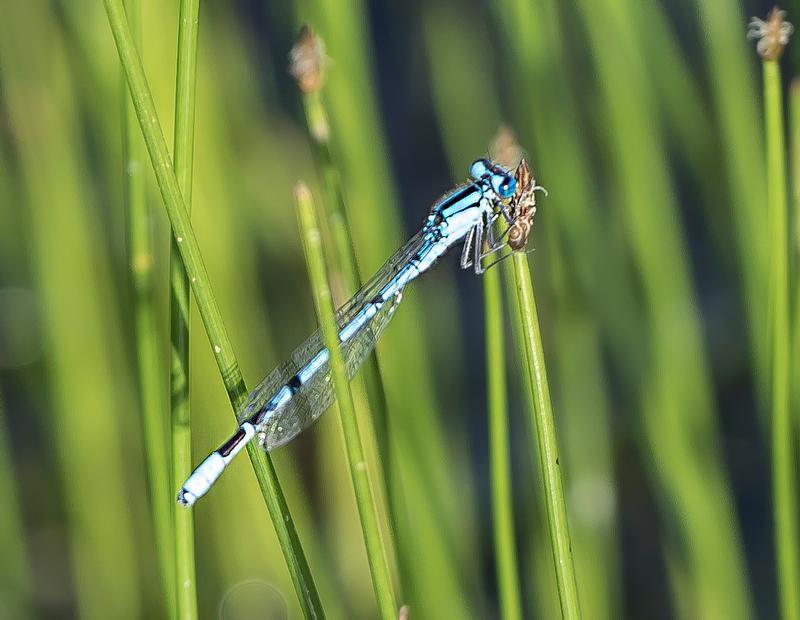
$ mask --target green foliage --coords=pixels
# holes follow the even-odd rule
[[[100,2],[6,2],[0,29],[0,483],[4,500],[0,523],[0,616],[46,615],[84,618],[217,617],[222,603],[241,604],[248,583],[266,611],[295,617],[372,618],[408,604],[411,618],[577,617],[605,618],[653,616],[667,604],[674,616],[740,618],[798,614],[797,454],[800,435],[799,304],[800,88],[791,90],[791,201],[787,200],[781,82],[776,60],[761,66],[745,36],[746,18],[736,0],[667,3],[663,0],[511,0],[463,5],[452,0],[398,4],[317,0],[261,3],[266,19],[246,17],[231,3],[125,1],[133,26],[141,14],[138,53],[120,0]],[[512,127],[548,197],[541,197],[529,249],[479,280],[449,257],[408,290],[371,363],[351,386],[355,413],[345,411],[353,454],[343,456],[338,418],[331,412],[293,444],[268,456],[252,448],[256,479],[245,462],[235,463],[195,511],[175,510],[174,493],[190,468],[232,431],[231,408],[317,326],[291,195],[296,179],[308,179],[323,208],[318,211],[334,299],[346,299],[402,242],[440,192],[463,180],[470,160],[484,155],[501,123]],[[308,21],[325,42],[325,79],[313,94],[299,96],[284,61],[299,24]],[[520,313],[516,291],[535,284],[537,306]],[[364,461],[368,472],[350,493],[349,467]],[[791,76],[792,43],[780,65]],[[480,343],[485,312],[487,351]]]
[[[791,392],[791,344],[789,280],[789,215],[784,138],[783,101],[779,66],[775,60],[765,60],[763,64],[766,144],[769,231],[771,243],[769,283],[770,297],[770,345],[772,352],[771,375],[771,396],[773,475],[775,522],[775,543],[778,560],[780,606],[782,617],[792,619],[800,618],[800,594],[796,586],[800,578],[800,546],[798,542],[798,516],[796,447],[790,410]]]

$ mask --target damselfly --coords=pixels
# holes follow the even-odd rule
[[[374,348],[400,301],[406,285],[428,269],[453,246],[464,241],[460,266],[482,273],[482,260],[505,246],[505,241],[494,235],[495,223],[501,216],[510,228],[515,222],[515,216],[509,210],[509,200],[515,195],[516,181],[507,169],[482,158],[470,166],[471,181],[452,190],[436,202],[422,227],[337,313],[340,341],[346,364],[348,378],[352,378]],[[240,426],[233,436],[203,461],[194,471],[178,493],[178,501],[190,507],[208,491],[227,466],[249,441],[256,437],[263,449],[270,450],[286,444],[311,425],[335,401],[328,363],[328,353],[317,332],[296,349],[290,358],[276,369],[250,394],[248,402],[239,416]]]

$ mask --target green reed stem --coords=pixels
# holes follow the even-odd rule
[[[790,206],[789,211],[789,268],[790,294],[796,294],[798,290],[795,284],[798,273],[800,254],[800,78],[794,78],[791,84],[789,92],[789,152],[790,170],[789,174],[791,190]]]
[[[356,257],[346,212],[340,174],[334,162],[330,147],[330,125],[320,92],[303,93],[303,103],[308,128],[323,181],[325,218],[334,246],[336,260],[340,269],[347,295],[353,295],[361,286]],[[391,478],[386,470],[392,466],[391,444],[389,434],[386,396],[376,355],[374,351],[365,362],[360,372],[363,378],[371,415],[365,419],[374,423],[374,432],[377,442],[378,465],[381,469],[377,471],[388,506],[391,533],[398,531],[392,491],[390,484]]]
[[[800,351],[800,287],[797,280],[800,275],[800,79],[795,78],[792,83],[789,96],[790,114],[790,133],[792,197],[791,201],[789,269],[789,294],[794,303],[790,328],[792,336],[792,351]],[[791,360],[792,393],[790,395],[790,408],[793,419],[794,433],[800,431],[800,360],[795,355]]]
[[[784,619],[796,620],[800,617],[800,561],[798,539],[796,462],[790,410],[790,348],[788,250],[789,227],[788,223],[782,93],[779,63],[774,60],[764,60],[763,68],[764,106],[766,129],[767,185],[768,219],[771,242],[769,289],[771,293],[770,301],[772,368],[771,380],[773,481],[775,532],[775,542],[781,614]]]
[[[153,522],[156,550],[167,616],[171,617],[174,610],[174,561],[170,551],[173,544],[173,532],[171,516],[173,502],[169,472],[169,450],[166,437],[166,423],[163,396],[165,390],[154,299],[154,260],[151,230],[152,214],[147,198],[146,171],[144,167],[145,153],[137,125],[135,111],[129,97],[122,98],[124,123],[123,132],[125,196],[128,225],[128,256],[133,294],[133,308],[137,366],[151,517]],[[137,46],[141,46],[141,8],[139,0],[125,0],[125,6]]]
[[[486,271],[483,278],[486,336],[486,352],[492,503],[496,575],[498,586],[501,617],[505,620],[520,620],[523,618],[517,564],[509,438],[505,351],[505,331],[503,321],[502,295],[499,271],[495,269]]]
[[[221,317],[181,193],[177,178],[172,170],[172,163],[140,59],[136,52],[131,32],[120,0],[104,0],[107,16],[128,84],[130,92],[176,243],[227,393],[235,414],[244,405],[248,392]],[[305,616],[311,618],[324,618],[322,606],[281,487],[269,455],[250,442],[247,450]]]
[[[354,293],[360,286],[360,281],[355,253],[345,212],[345,205],[340,176],[334,164],[330,149],[330,125],[319,91],[303,93],[303,104],[309,133],[321,173],[323,182],[325,211],[343,278],[349,294]]]
[[[398,609],[395,600],[387,555],[381,539],[378,513],[371,489],[367,467],[354,406],[338,336],[339,329],[335,317],[335,310],[328,280],[321,235],[310,192],[305,185],[299,183],[295,191],[299,225],[301,230],[311,286],[323,341],[329,352],[329,363],[337,399],[346,451],[364,538],[374,588],[382,620],[393,620],[397,619]]]
[[[189,347],[190,341],[190,284],[180,258],[176,242],[171,243],[170,262],[171,295],[170,300],[171,388],[172,488],[179,488],[192,469],[192,454]],[[191,211],[196,84],[197,46],[199,18],[199,0],[181,0],[179,17],[174,136],[174,165],[175,173],[189,216]],[[190,510],[174,510],[175,595],[178,620],[191,620],[197,617],[197,597],[194,540],[194,512]]]
[[[564,495],[559,462],[556,434],[534,293],[527,257],[524,253],[517,253],[512,257],[519,314],[522,321],[522,333],[525,346],[523,359],[518,360],[526,369],[530,391],[533,395],[535,408],[532,424],[534,428],[544,486],[546,511],[562,615],[566,619],[581,618]]]

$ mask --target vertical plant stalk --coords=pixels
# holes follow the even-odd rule
[[[522,607],[519,587],[513,509],[512,478],[511,474],[506,383],[506,373],[502,297],[499,271],[490,269],[483,276],[486,335],[486,352],[491,474],[492,505],[496,572],[500,604],[500,617],[504,620],[522,620]]]
[[[794,78],[789,91],[790,138],[791,189],[792,193],[790,214],[790,264],[789,271],[791,284],[795,284],[795,279],[800,271],[800,78]],[[793,293],[797,294],[800,290],[795,285]],[[789,290],[792,292],[792,285]]]
[[[792,338],[792,351],[800,351],[800,286],[798,286],[798,276],[800,276],[800,79],[795,78],[791,85],[789,101],[790,105],[790,131],[792,203],[790,222],[790,239],[789,266],[790,296],[794,303],[791,328]],[[795,432],[800,431],[800,360],[796,355],[791,357],[791,373],[793,389],[790,395],[790,410],[792,415]]]
[[[179,488],[192,470],[189,344],[190,340],[190,284],[180,258],[177,243],[172,240],[170,256],[170,281],[171,395],[172,487]],[[179,17],[173,157],[175,174],[189,217],[191,212],[196,85],[197,43],[199,20],[199,0],[181,0]],[[175,601],[178,620],[191,620],[197,618],[197,603],[194,540],[194,510],[174,510]]]
[[[581,618],[564,495],[559,462],[555,428],[532,281],[526,255],[518,252],[512,257],[519,314],[522,322],[522,332],[524,343],[524,359],[519,360],[526,370],[530,390],[534,400],[534,417],[533,424],[544,485],[546,511],[562,617],[569,620]]]
[[[359,288],[360,283],[355,254],[345,211],[345,206],[339,173],[334,164],[330,150],[329,135],[329,125],[326,112],[319,91],[303,92],[303,105],[308,129],[323,182],[325,212],[335,250],[335,255],[339,261],[343,279],[350,295]]]
[[[329,362],[340,414],[341,426],[371,573],[380,615],[383,620],[397,619],[398,611],[393,590],[388,560],[381,538],[377,508],[373,497],[356,415],[338,335],[339,330],[335,317],[335,310],[329,285],[322,244],[322,238],[310,192],[304,184],[298,184],[295,191],[299,225],[301,230],[309,275],[323,343],[329,351]]]
[[[107,16],[147,148],[176,243],[227,393],[235,414],[244,405],[248,392],[221,317],[179,187],[178,182],[172,169],[172,163],[140,59],[137,54],[121,0],[104,0]],[[322,606],[282,490],[271,460],[268,455],[251,442],[246,447],[282,550],[305,618],[324,618]]]
[[[800,562],[798,542],[796,459],[790,412],[790,345],[788,251],[789,228],[788,223],[782,93],[779,63],[776,59],[764,59],[763,76],[767,155],[767,187],[768,215],[771,244],[769,289],[771,293],[770,301],[772,368],[771,384],[773,480],[775,535],[781,616],[790,620],[800,620]]]
[[[328,229],[334,248],[334,254],[347,296],[355,294],[361,285],[355,252],[346,211],[340,173],[335,164],[330,145],[330,124],[322,97],[322,90],[327,60],[322,39],[316,35],[310,26],[304,24],[296,43],[290,53],[290,72],[296,80],[301,93],[305,118],[315,157],[323,181],[324,201],[324,217],[322,223]],[[391,477],[386,470],[392,466],[391,446],[389,434],[386,396],[376,355],[374,351],[365,362],[360,373],[363,378],[371,415],[366,418],[373,424],[378,450],[378,474],[388,507],[391,522],[389,531],[393,534],[397,529],[392,490],[390,486]]]
[[[137,125],[136,115],[130,98],[123,92],[123,111],[124,187],[127,216],[129,266],[132,286],[137,368],[151,516],[153,523],[157,556],[167,617],[172,617],[174,606],[174,566],[172,554],[173,538],[171,515],[173,508],[167,439],[167,424],[165,419],[163,366],[160,362],[159,341],[153,292],[153,265],[152,214],[148,203],[144,162],[145,156]],[[125,0],[125,6],[137,46],[141,46],[141,8],[139,0]]]

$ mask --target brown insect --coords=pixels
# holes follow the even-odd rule
[[[517,184],[516,191],[511,200],[509,211],[513,221],[507,232],[508,238],[507,244],[514,251],[520,251],[525,247],[532,229],[532,225],[536,210],[535,191],[540,190],[547,194],[547,189],[537,185],[526,160],[523,158],[520,162],[515,173]]]

